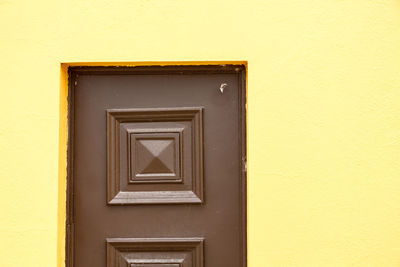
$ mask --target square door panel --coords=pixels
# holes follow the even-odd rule
[[[107,246],[107,267],[204,267],[203,242],[203,238],[109,238],[106,240]]]
[[[130,264],[130,267],[180,267],[183,266],[179,263],[175,264],[176,263],[148,263],[144,262],[146,263],[140,263]]]
[[[182,136],[183,128],[177,128],[175,129],[157,129],[158,131],[152,132],[128,130],[128,146],[127,151],[128,161],[129,183],[183,183],[183,175],[182,166],[183,160],[180,156],[183,154],[182,147]]]
[[[203,203],[203,148],[202,107],[193,108],[143,109],[135,109],[107,110],[107,172],[108,204],[136,204]]]

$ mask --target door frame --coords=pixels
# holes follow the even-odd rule
[[[125,74],[201,74],[238,74],[239,94],[239,113],[240,127],[239,131],[240,151],[239,155],[240,165],[239,171],[240,175],[240,207],[241,221],[240,225],[241,229],[240,246],[242,251],[241,258],[241,267],[247,267],[247,134],[246,109],[247,105],[246,82],[246,66],[243,64],[222,64],[217,65],[184,65],[150,66],[137,66],[133,67],[121,66],[70,66],[68,70],[68,129],[67,152],[67,187],[66,210],[66,216],[65,225],[66,229],[65,250],[65,267],[73,267],[74,261],[74,200],[73,196],[74,180],[73,174],[74,142],[74,94],[76,77],[81,74],[106,74],[110,73],[122,75]]]

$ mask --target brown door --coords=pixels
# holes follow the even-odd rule
[[[243,66],[226,65],[228,66],[144,67],[121,68],[93,67],[70,68],[70,123],[67,236],[67,266],[88,267],[246,267],[246,220],[245,75]]]

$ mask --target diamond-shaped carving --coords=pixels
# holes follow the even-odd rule
[[[145,174],[168,173],[174,173],[174,140],[138,140],[137,145],[137,151],[138,155],[141,154],[137,161],[137,165],[139,173]]]
[[[191,107],[189,108],[120,109],[107,110],[107,196],[108,204],[135,204],[180,203],[203,203],[203,136],[202,107]]]
[[[130,138],[128,146],[129,162],[128,161],[129,181],[131,183],[173,183],[182,182],[181,157],[181,143],[180,141],[183,129],[181,128],[174,129],[169,129],[170,132],[160,132],[164,129],[158,129],[154,132],[143,132],[143,130],[132,129],[128,131]]]

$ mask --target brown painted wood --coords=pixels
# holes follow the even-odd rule
[[[247,267],[246,184],[246,150],[245,67],[238,65],[219,65],[215,66],[94,67],[74,67],[69,69],[69,127],[68,160],[66,266],[127,267]]]

